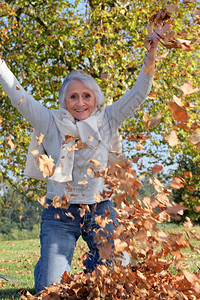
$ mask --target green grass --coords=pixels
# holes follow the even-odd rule
[[[30,293],[35,294],[34,285],[34,269],[35,265],[39,258],[40,252],[40,248],[39,239],[35,239],[33,240],[7,241],[0,242],[0,275],[6,275],[14,277],[23,281],[23,282],[8,281],[4,281],[0,280],[0,299],[3,300],[19,299],[20,297],[19,291],[22,289],[27,289]],[[75,252],[74,257],[72,264],[72,273],[79,271],[81,268],[78,259],[84,252],[80,249],[81,245],[86,246],[83,240],[79,239]]]
[[[4,241],[0,242],[0,274],[12,276],[24,281],[23,283],[12,281],[0,281],[0,299],[3,300],[19,299],[20,297],[18,292],[22,289],[26,289],[30,291],[30,293],[34,294],[34,278],[33,274],[35,265],[39,257],[40,250],[39,239],[35,239],[31,240],[9,241]],[[181,260],[180,267],[182,269],[186,269],[191,272],[200,271],[200,252],[196,252],[190,249],[188,249],[184,251],[185,256],[184,260]],[[195,226],[190,230],[182,226],[178,226],[174,224],[163,224],[159,226],[161,230],[178,233],[185,230],[190,231],[197,235],[200,239],[200,226]],[[72,264],[72,273],[76,272],[82,269],[80,263],[78,259],[84,252],[80,249],[82,245],[85,247],[85,244],[82,239],[79,239],[75,252]],[[200,241],[191,238],[190,242],[196,247],[200,248]]]

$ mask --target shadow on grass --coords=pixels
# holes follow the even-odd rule
[[[0,289],[0,299],[3,300],[10,300],[10,299],[14,300],[16,299],[20,299],[20,298],[22,294],[27,295],[25,294],[26,290],[24,289],[15,289],[10,288],[6,289]],[[33,287],[32,289],[28,289],[28,293],[29,292],[33,295],[35,294],[35,290]]]

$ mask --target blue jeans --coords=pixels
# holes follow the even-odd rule
[[[116,212],[111,201],[107,200],[96,204],[89,205],[90,212],[85,211],[85,215],[81,218],[80,213],[80,206],[76,204],[71,204],[68,209],[55,208],[51,205],[46,209],[43,210],[41,226],[40,242],[41,244],[41,255],[39,260],[36,265],[34,273],[35,279],[35,288],[37,292],[57,281],[61,280],[62,275],[65,271],[69,272],[73,255],[77,240],[81,235],[86,242],[89,248],[89,254],[85,264],[87,272],[93,271],[96,265],[97,264],[101,264],[98,247],[94,239],[96,234],[95,228],[99,229],[100,227],[95,221],[95,216],[104,216],[105,212],[110,208],[110,217],[118,227],[118,222],[115,217]],[[106,225],[105,231],[108,236],[116,229],[112,222]],[[66,213],[70,213],[74,217],[74,221],[70,216]],[[59,219],[54,217],[59,214]],[[101,235],[105,235],[102,230]]]

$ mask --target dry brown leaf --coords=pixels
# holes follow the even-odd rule
[[[166,139],[171,147],[176,146],[179,142],[179,140],[177,134],[175,130],[172,130],[169,137],[165,137],[165,141]]]
[[[19,86],[17,84],[16,86],[16,90],[20,90]]]
[[[151,119],[150,127],[152,128],[156,126],[160,123],[161,119],[161,115],[159,112],[152,121]]]
[[[45,135],[41,133],[39,137],[36,137],[38,145],[39,146],[40,146],[43,140],[44,136]]]
[[[190,218],[188,217],[186,217],[186,219],[184,223],[183,222],[183,226],[188,228],[192,228],[194,224],[192,223]]]
[[[163,170],[163,167],[157,164],[155,166],[151,167],[151,169],[153,173],[154,174],[155,174]]]
[[[12,148],[10,149],[14,149],[16,147],[12,141],[11,138],[12,138],[10,133],[8,139],[8,145]]]
[[[35,155],[34,156],[38,154],[40,152],[37,150],[33,150],[32,149],[31,154]]]
[[[82,180],[84,181],[79,181],[78,184],[83,185],[87,184],[89,182],[86,180]]]
[[[38,157],[36,157],[36,160],[38,163],[39,170],[43,172],[43,176],[44,178],[52,176],[54,172],[55,168],[54,160],[52,159],[51,154],[48,158],[48,156],[44,154]]]
[[[93,158],[88,161],[91,162],[95,167],[99,167],[101,164],[99,161]]]
[[[182,101],[181,102],[181,98],[177,97],[178,96],[173,95],[173,99],[176,104],[181,107],[184,107],[184,105]]]
[[[18,106],[24,102],[24,100],[25,96],[23,96],[20,100],[20,101],[17,106]]]
[[[193,93],[195,93],[199,91],[199,89],[197,88],[193,88],[192,84],[188,81],[189,82],[187,82],[180,87],[179,89],[184,96],[189,95]]]
[[[200,142],[200,131],[195,131],[197,132],[193,134],[188,138],[190,139],[188,139],[190,143],[194,144],[195,146],[199,146]]]
[[[124,241],[119,240],[121,239],[116,239],[114,240],[115,250],[117,252],[122,252],[126,250],[128,246],[126,242]]]
[[[184,187],[186,183],[186,182],[182,177],[178,176],[172,176],[173,178],[172,183],[171,181],[170,186],[174,189],[179,189]]]
[[[168,102],[168,105],[171,111],[172,111],[173,117],[176,121],[178,121],[182,123],[187,123],[190,117],[189,116],[186,109],[183,107],[181,107],[174,102],[170,102],[169,104]]]

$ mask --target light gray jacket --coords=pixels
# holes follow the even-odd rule
[[[107,166],[110,147],[110,144],[113,136],[119,127],[141,104],[147,97],[150,91],[152,84],[152,78],[144,73],[142,66],[142,69],[133,88],[129,91],[117,101],[110,106],[106,107],[103,120],[102,125],[99,129],[99,132],[102,138],[102,142],[98,145],[98,149],[90,148],[82,149],[75,151],[75,155],[73,173],[73,180],[69,184],[73,187],[72,194],[70,198],[70,203],[77,204],[90,204],[95,203],[94,195],[102,192],[105,187],[103,178],[94,178],[94,174],[88,175],[87,170],[90,166],[96,171]],[[43,142],[42,143],[47,155],[53,157],[55,164],[59,157],[61,146],[61,135],[57,127],[54,122],[52,111],[43,106],[26,92],[4,62],[0,66],[0,83],[14,106],[38,132],[44,134]],[[57,195],[61,197],[65,194],[70,194],[65,183],[54,182],[47,179],[47,198],[52,199]],[[89,162],[92,157],[101,163],[101,167],[95,167]],[[85,181],[85,179],[88,183],[84,185],[78,183],[81,181]]]

